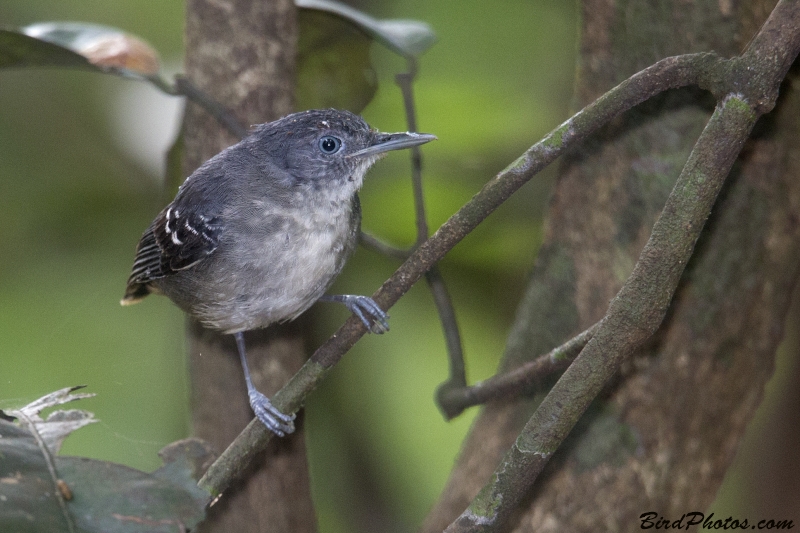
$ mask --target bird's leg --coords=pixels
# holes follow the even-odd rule
[[[343,303],[353,314],[355,314],[372,333],[379,334],[386,333],[389,329],[388,318],[390,317],[380,308],[376,302],[369,297],[356,295],[324,295],[318,300],[322,301]],[[367,319],[368,315],[372,320]]]
[[[234,334],[244,373],[249,399],[250,405],[258,419],[271,431],[280,437],[293,432],[295,428],[293,422],[295,415],[286,415],[276,408],[265,395],[256,390],[253,384],[246,358],[246,354],[243,333],[239,332]]]

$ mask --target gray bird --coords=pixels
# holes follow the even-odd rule
[[[296,318],[318,300],[342,302],[372,331],[378,334],[388,330],[387,314],[369,297],[352,295],[324,295],[356,247],[360,231],[361,211],[357,193],[369,168],[388,151],[417,146],[435,139],[434,135],[411,133],[383,133],[372,130],[362,118],[349,112],[330,109],[301,112],[255,127],[249,136],[208,160],[183,183],[173,201],[161,211],[140,239],[122,305],[134,304],[151,293],[164,295],[208,328],[235,335],[252,409],[265,426],[281,437],[294,430],[293,417],[283,413],[253,386],[247,364],[243,332]]]

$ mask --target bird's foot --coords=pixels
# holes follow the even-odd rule
[[[295,414],[289,415],[283,413],[275,407],[265,395],[254,389],[249,392],[249,398],[250,404],[256,416],[267,428],[278,436],[283,437],[287,434],[293,433],[295,429],[293,422],[295,418]]]
[[[348,309],[360,319],[370,332],[377,334],[382,334],[389,331],[388,316],[371,297],[356,295],[325,295],[321,299],[325,301],[339,302],[344,304]]]

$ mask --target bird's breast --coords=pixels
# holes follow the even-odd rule
[[[216,277],[224,281],[217,288],[227,295],[228,309],[242,329],[251,329],[294,318],[304,311],[325,293],[355,248],[361,215],[356,198],[345,202],[307,202],[305,209],[286,205],[278,206],[265,202],[254,202],[249,213],[237,213],[235,236],[249,234],[251,239],[236,238],[226,242],[222,253],[231,254],[242,268]]]

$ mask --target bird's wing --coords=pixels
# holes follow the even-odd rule
[[[221,231],[221,226],[219,218],[175,207],[167,207],[156,219],[152,227],[155,241],[161,253],[161,267],[163,275],[188,268],[202,260],[217,248]]]
[[[217,249],[221,232],[221,225],[218,218],[194,212],[190,209],[177,207],[174,203],[160,213],[142,237],[138,245],[124,300],[136,301],[150,292],[146,286],[150,282],[195,265]]]

